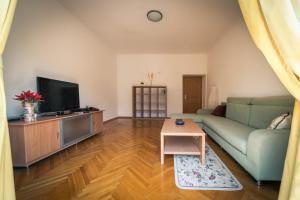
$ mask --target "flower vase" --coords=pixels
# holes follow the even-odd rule
[[[35,121],[35,104],[33,103],[29,103],[25,102],[23,105],[24,111],[24,116],[23,114],[24,120],[24,121],[28,122]]]

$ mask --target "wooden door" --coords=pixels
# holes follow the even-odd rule
[[[202,77],[200,76],[183,76],[183,113],[196,113],[197,110],[201,108],[202,108]]]
[[[103,128],[103,113],[101,112],[95,112],[97,113],[93,113],[92,116],[93,126],[92,131],[93,129],[93,134],[96,134],[102,132]]]
[[[56,151],[60,148],[60,133],[59,122],[58,120],[54,120],[52,121],[48,121],[40,123],[29,125],[25,127],[25,134],[26,152],[27,162],[31,162]]]

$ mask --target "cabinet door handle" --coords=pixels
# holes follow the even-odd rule
[[[57,140],[59,137],[59,132],[57,132]]]

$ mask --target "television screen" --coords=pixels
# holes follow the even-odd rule
[[[76,109],[80,107],[79,98],[79,85],[75,83],[73,83],[62,81],[45,78],[41,77],[37,77],[37,90],[43,97],[43,101],[39,105],[39,112],[49,112],[64,111],[69,110]]]

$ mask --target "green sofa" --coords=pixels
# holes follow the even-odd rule
[[[231,97],[227,99],[226,108],[226,117],[219,117],[210,114],[211,110],[200,110],[195,114],[172,114],[170,118],[190,118],[201,126],[207,134],[212,138],[225,150],[246,170],[256,179],[258,184],[262,181],[267,180],[274,181],[281,180],[283,168],[287,147],[289,137],[290,129],[274,130],[267,128],[274,118],[286,112],[292,112],[294,103],[294,99],[289,96],[279,96],[277,97],[243,98]]]

